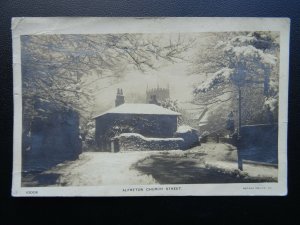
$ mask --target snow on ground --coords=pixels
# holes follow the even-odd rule
[[[61,175],[58,181],[58,184],[69,186],[79,186],[86,185],[91,186],[97,185],[132,184],[156,184],[155,180],[150,176],[142,174],[137,171],[130,169],[131,165],[135,162],[139,160],[148,156],[150,154],[147,152],[138,152],[118,153],[96,152],[86,152],[81,154],[79,159],[75,161],[70,161],[65,164],[61,164],[56,167],[47,173],[58,173]]]
[[[238,170],[237,159],[237,151],[235,147],[229,144],[206,143],[201,146],[200,151],[207,154],[205,158],[205,163],[208,167],[212,167],[222,169],[228,171]],[[268,165],[258,164],[243,161],[243,173],[247,174],[248,176],[253,177],[272,178],[277,179],[278,173],[278,169]],[[196,148],[190,150],[191,152],[197,150]]]
[[[270,166],[258,164],[244,163],[244,172],[238,171],[237,164],[237,153],[236,148],[231,145],[222,143],[207,143],[185,151],[180,150],[158,151],[141,151],[114,153],[104,152],[86,152],[81,154],[78,160],[65,162],[39,175],[41,177],[47,175],[58,175],[57,180],[52,184],[46,185],[80,186],[119,185],[149,184],[166,183],[174,183],[178,182],[185,183],[199,183],[212,182],[216,183],[229,182],[248,182],[243,180],[245,178],[259,182],[268,181],[277,181],[277,168]],[[237,174],[236,178],[231,174]],[[41,183],[38,185],[45,185]]]

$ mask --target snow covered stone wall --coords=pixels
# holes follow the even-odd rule
[[[180,149],[184,142],[185,141],[181,138],[148,138],[136,133],[123,133],[115,138],[115,142],[113,143],[118,143],[115,148],[119,148],[114,150],[117,151],[137,151],[158,150],[173,150]]]
[[[182,138],[184,141],[181,147],[181,149],[187,149],[200,145],[199,138],[199,136],[198,131],[189,126],[185,125],[179,126],[175,134],[175,137],[180,138]]]

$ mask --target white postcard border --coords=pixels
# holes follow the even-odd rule
[[[40,17],[24,18],[12,18],[13,64],[14,123],[13,152],[13,171],[12,196],[178,196],[187,196],[191,195],[198,196],[206,195],[211,196],[241,195],[245,196],[268,195],[287,195],[287,136],[288,114],[288,86],[289,64],[289,43],[290,21],[288,18],[202,18],[191,17],[183,18],[178,17],[160,18],[118,18],[108,17],[104,18],[98,17],[68,17],[38,18]],[[21,162],[22,152],[21,148],[22,138],[22,96],[20,39],[20,35],[35,34],[89,34],[112,33],[154,33],[177,32],[183,33],[188,32],[227,32],[237,31],[280,31],[280,68],[279,91],[278,152],[278,183],[249,183],[227,184],[189,184],[167,185],[121,185],[67,187],[21,187]]]

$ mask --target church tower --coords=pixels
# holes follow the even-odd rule
[[[157,88],[155,88],[149,89],[147,84],[146,95],[146,102],[152,104],[156,104],[170,98],[170,89],[168,84],[167,88],[161,88],[157,83]],[[153,103],[156,102],[158,103]]]
[[[125,98],[123,94],[123,90],[120,88],[118,88],[117,91],[117,93],[115,101],[115,105],[116,107],[120,105],[125,103]]]

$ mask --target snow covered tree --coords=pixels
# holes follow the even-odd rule
[[[165,108],[169,109],[173,111],[178,112],[182,114],[183,110],[179,107],[178,102],[177,100],[167,99],[165,100],[160,102],[160,106],[164,107]],[[183,122],[183,118],[181,114],[179,117],[178,115],[178,124],[180,124],[180,126]]]
[[[199,55],[195,61],[195,71],[201,72],[205,74],[206,78],[201,84],[194,88],[194,104],[202,104],[208,107],[223,108],[224,113],[228,114],[233,109],[238,112],[239,127],[241,125],[242,115],[250,117],[255,115],[259,117],[265,105],[272,103],[272,110],[276,112],[276,106],[278,99],[278,56],[279,52],[278,37],[278,33],[272,32],[244,32],[240,33],[225,33],[217,34]],[[255,118],[248,118],[248,122],[254,122]],[[228,110],[224,110],[224,103]]]
[[[180,54],[188,49],[189,44],[180,39],[166,43],[161,43],[156,37],[148,38],[140,34],[108,34],[106,35],[28,35],[22,36],[22,64],[23,86],[23,93],[25,108],[25,114],[31,111],[33,97],[37,97],[57,103],[64,107],[70,107],[83,112],[86,108],[84,104],[89,103],[92,97],[92,93],[99,90],[92,90],[88,88],[98,80],[112,80],[121,76],[126,69],[133,68],[143,71],[150,69],[155,69],[156,63],[162,60],[172,62],[180,59]]]
[[[132,70],[136,69],[142,71],[154,69],[162,62],[175,62],[182,59],[181,54],[187,50],[190,46],[192,42],[181,39],[179,35],[177,39],[166,41],[161,41],[159,35],[135,34],[68,35],[60,35],[22,35],[21,40],[22,54],[23,104],[24,120],[30,128],[30,121],[39,115],[35,108],[35,103],[38,101],[49,102],[53,105],[57,106],[58,110],[67,110],[71,109],[79,112],[81,117],[86,120],[85,123],[90,119],[95,94],[103,90],[111,85],[118,79],[125,74],[127,70]],[[47,112],[43,112],[43,116],[47,116]],[[47,111],[47,106],[43,109]]]
[[[80,126],[81,133],[81,137],[83,144],[83,149],[89,149],[90,151],[90,148],[95,147],[96,143],[95,142],[95,122],[92,118],[91,120],[84,121],[84,123],[81,123],[81,128]]]
[[[178,101],[177,100],[167,99],[165,100],[160,102],[160,106],[164,107],[165,108],[169,109],[176,112],[180,112],[180,109],[178,105]]]

